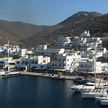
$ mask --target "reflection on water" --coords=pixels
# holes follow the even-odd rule
[[[82,108],[86,107],[91,108],[100,108],[102,107],[98,104],[95,104],[94,100],[82,100],[78,94],[73,95],[71,90],[70,88],[72,85],[72,81],[60,81],[52,79],[38,77],[26,76],[22,76],[18,77],[4,79],[0,79],[0,108],[80,108],[78,107]]]

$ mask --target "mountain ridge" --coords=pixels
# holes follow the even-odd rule
[[[42,44],[46,44],[55,42],[57,39],[58,38],[62,36],[71,36],[80,35],[85,29],[90,30],[91,36],[107,36],[108,32],[108,23],[107,18],[108,20],[108,14],[103,14],[96,12],[91,12],[81,11],[69,17],[63,21],[55,25],[51,26],[45,26],[35,25],[27,23],[19,22],[12,22],[1,20],[0,21],[0,45],[2,45],[8,41],[9,39],[12,44],[18,44],[24,47],[30,48],[31,47],[36,47],[36,45]]]

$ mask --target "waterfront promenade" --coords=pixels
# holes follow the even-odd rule
[[[29,72],[20,72],[21,75],[25,75],[34,76],[41,77],[52,78],[52,74],[46,73],[41,73]],[[64,76],[66,80],[71,80],[77,77],[75,76],[70,76],[62,75]],[[57,76],[57,74],[53,74],[53,76]]]
[[[52,78],[52,76],[56,76],[55,77],[59,74],[53,74],[53,75],[50,73],[43,73],[29,72],[25,72],[21,71],[20,74],[23,75],[34,76],[39,77]],[[72,80],[79,77],[80,76],[75,76],[63,75],[64,76],[66,80]],[[98,77],[97,79],[96,77],[96,81],[99,82],[101,81],[104,82],[104,80]],[[93,82],[94,81],[94,77],[92,77]]]

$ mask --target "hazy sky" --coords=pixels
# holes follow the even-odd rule
[[[12,21],[21,21],[30,23],[40,25],[53,25],[58,23],[62,21],[73,14],[79,11],[95,11],[103,13],[108,13],[108,0],[0,0],[0,19],[2,19]]]

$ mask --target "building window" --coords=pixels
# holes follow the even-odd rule
[[[26,66],[28,63],[26,60],[25,62]]]
[[[24,61],[22,61],[22,64],[24,64]]]
[[[92,68],[92,65],[90,65],[90,68]]]
[[[85,67],[87,67],[87,64],[85,64]]]
[[[35,60],[35,64],[38,64],[37,60],[36,62]]]
[[[32,64],[34,64],[34,61],[32,61]]]
[[[81,67],[83,67],[83,64],[81,64]]]
[[[58,59],[59,63],[61,60],[62,59]]]
[[[63,64],[63,66],[66,66],[66,64]]]
[[[41,68],[44,68],[44,66],[41,66]]]
[[[45,63],[45,60],[43,60],[43,63]]]

